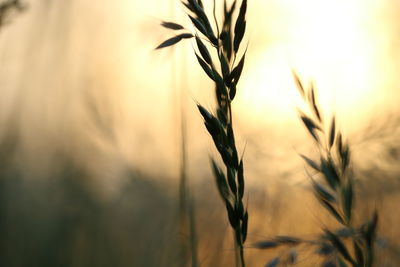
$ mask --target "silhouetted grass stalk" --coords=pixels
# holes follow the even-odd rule
[[[246,51],[242,55],[240,61],[235,62],[245,33],[246,23],[247,0],[242,0],[234,25],[233,20],[238,1],[234,0],[230,8],[224,0],[224,10],[223,23],[220,27],[217,22],[215,2],[213,8],[213,15],[216,31],[212,28],[209,17],[204,10],[202,0],[189,0],[181,3],[187,8],[187,13],[195,29],[194,33],[188,32],[182,25],[171,22],[163,22],[162,26],[175,31],[185,31],[159,44],[156,50],[173,45],[184,39],[195,38],[199,55],[195,50],[195,55],[202,69],[215,84],[217,107],[212,113],[198,103],[198,108],[204,119],[206,128],[210,134],[225,166],[225,172],[219,167],[215,160],[211,160],[212,167],[218,190],[225,204],[229,221],[234,233],[236,246],[238,250],[238,265],[244,267],[245,261],[243,248],[247,235],[248,213],[243,204],[244,183],[243,160],[238,157],[233,129],[232,110],[231,104],[236,94],[236,87],[243,69]],[[213,58],[207,46],[212,46],[215,50]],[[218,68],[213,60],[214,57],[218,58]]]
[[[310,115],[306,115],[306,112],[299,110],[301,120],[315,143],[319,152],[320,161],[315,161],[306,156],[300,155],[315,173],[309,174],[315,196],[322,205],[341,226],[338,230],[323,229],[323,234],[312,240],[289,236],[280,236],[255,243],[254,247],[261,249],[272,249],[283,246],[289,247],[290,251],[274,258],[265,266],[272,267],[282,264],[291,265],[296,264],[298,256],[297,252],[300,246],[307,247],[312,247],[316,254],[323,257],[322,267],[344,267],[349,265],[355,267],[372,267],[374,260],[374,246],[378,216],[376,212],[371,219],[367,221],[360,226],[356,226],[353,221],[355,196],[354,191],[354,181],[351,163],[350,150],[349,144],[343,140],[342,133],[337,129],[335,117],[331,118],[328,123],[321,112],[316,97],[316,91],[312,84],[308,89],[304,87],[298,76],[294,73],[295,80],[302,98],[308,106]]]
[[[378,217],[376,211],[372,219],[367,221],[359,227],[354,224],[353,219],[355,211],[354,208],[355,197],[354,190],[354,180],[353,173],[351,169],[351,156],[349,144],[343,140],[341,132],[337,129],[336,125],[335,116],[326,122],[320,110],[316,97],[315,90],[312,84],[308,89],[305,88],[296,73],[295,78],[301,95],[309,107],[311,115],[307,115],[301,110],[300,115],[302,121],[319,150],[321,159],[317,162],[303,155],[301,156],[315,172],[323,178],[322,181],[316,180],[310,175],[315,195],[318,200],[322,205],[337,222],[342,225],[342,232],[348,233],[351,238],[352,248],[353,252],[351,252],[342,240],[343,236],[327,229],[324,230],[325,234],[323,238],[335,248],[337,255],[335,260],[328,259],[326,264],[335,263],[341,266],[347,266],[344,262],[348,263],[355,267],[369,267],[373,265],[373,256],[377,222]]]

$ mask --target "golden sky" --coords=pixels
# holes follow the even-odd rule
[[[19,162],[32,162],[31,166],[37,166],[37,150],[51,164],[51,153],[58,151],[73,153],[86,168],[106,176],[113,176],[113,172],[118,172],[118,163],[126,161],[155,175],[175,176],[177,170],[180,139],[180,106],[183,101],[187,117],[188,141],[194,167],[214,150],[195,107],[196,100],[208,107],[213,105],[212,85],[195,62],[190,41],[182,42],[172,49],[154,51],[154,47],[173,34],[159,25],[161,20],[175,21],[190,26],[179,1],[98,0],[95,5],[91,0],[49,1],[42,0],[29,2],[29,9],[4,28],[0,36],[2,96],[1,101],[0,123],[5,126],[9,117],[15,116],[21,138],[25,140]],[[345,131],[364,127],[372,117],[385,117],[386,111],[398,112],[399,88],[399,27],[394,10],[399,8],[398,1],[350,0],[323,1],[313,0],[253,0],[249,2],[247,40],[249,44],[248,55],[234,105],[239,137],[243,145],[255,134],[286,136],[303,135],[296,113],[296,106],[300,105],[291,70],[295,69],[306,83],[311,80],[316,84],[323,108],[327,113],[335,112]],[[92,104],[109,132],[105,133],[93,120],[88,103]],[[295,145],[293,140],[276,151],[289,151]],[[251,155],[253,149],[250,144],[247,153]],[[98,169],[99,164],[108,170]],[[205,1],[206,6],[213,2]]]

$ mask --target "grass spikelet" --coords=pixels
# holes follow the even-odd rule
[[[224,0],[224,15],[221,35],[219,31],[220,26],[215,15],[215,2],[212,16],[205,14],[203,3],[198,0],[190,0],[182,2],[188,11],[188,16],[197,32],[180,34],[161,43],[156,49],[159,49],[174,45],[184,39],[195,37],[197,48],[201,54],[194,53],[202,69],[215,84],[215,90],[217,109],[212,113],[198,103],[198,108],[204,120],[205,127],[211,136],[225,166],[225,174],[213,159],[211,162],[217,188],[225,204],[228,220],[233,231],[235,243],[237,248],[236,265],[245,267],[244,248],[244,243],[247,237],[248,217],[248,210],[244,208],[243,197],[245,193],[245,179],[243,165],[243,159],[239,160],[237,152],[234,134],[231,102],[236,95],[237,85],[244,67],[245,51],[241,57],[239,63],[235,64],[235,59],[238,54],[239,48],[245,34],[246,22],[247,0],[242,0],[239,12],[237,16],[234,29],[232,27],[232,20],[237,1],[235,0],[229,10]],[[219,70],[213,63],[213,58],[207,46],[198,35],[203,34],[215,50],[215,57],[219,62]],[[174,29],[181,29],[181,25],[176,23],[170,23],[162,26]],[[217,36],[211,26],[210,20],[213,15],[217,30]],[[234,38],[230,37],[234,31]]]

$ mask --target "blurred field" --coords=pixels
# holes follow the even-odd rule
[[[201,266],[233,266],[233,244],[229,226],[211,174],[208,156],[216,154],[195,108],[195,100],[213,106],[211,91],[192,55],[190,44],[181,45],[179,51],[169,50],[154,53],[153,48],[170,33],[159,28],[160,18],[185,21],[178,1],[121,1],[57,0],[27,1],[27,9],[20,14],[12,14],[0,31],[0,266],[12,267],[27,266],[119,266],[189,266],[190,252],[181,249],[190,245],[188,225],[180,226],[179,179],[182,135],[180,125],[182,105],[186,116],[187,169],[188,187],[193,197],[197,229],[199,261]],[[380,215],[377,266],[400,266],[400,216],[397,210],[400,203],[400,111],[398,106],[400,82],[399,23],[394,12],[398,6],[397,1],[385,1],[379,5],[372,1],[353,1],[345,11],[345,2],[339,0],[334,13],[348,24],[341,24],[321,15],[302,21],[316,12],[306,7],[317,6],[320,13],[327,9],[310,0],[301,5],[288,1],[252,1],[248,26],[251,30],[248,63],[234,108],[240,149],[244,150],[250,220],[248,246],[245,251],[248,266],[262,266],[281,250],[261,251],[251,247],[251,243],[277,235],[294,235],[312,239],[326,225],[335,226],[312,196],[304,164],[297,153],[316,155],[296,114],[295,88],[290,76],[290,67],[294,67],[316,81],[322,100],[329,113],[334,111],[352,147],[357,190],[357,221],[377,210]],[[328,28],[318,44],[326,49],[309,48],[310,37],[325,31],[310,26],[319,21]],[[299,266],[315,266],[320,260],[306,249],[301,255]]]

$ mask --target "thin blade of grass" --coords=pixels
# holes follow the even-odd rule
[[[317,118],[319,122],[322,122],[322,117],[321,117],[319,109],[316,102],[314,86],[312,84],[310,91],[310,100],[311,106],[313,110],[313,111]]]
[[[330,202],[324,199],[320,198],[318,198],[323,205],[339,222],[343,224],[345,223],[342,217],[333,206]]]
[[[236,228],[239,224],[240,223],[239,219],[236,215],[234,210],[230,202],[226,200],[225,202],[227,211],[228,213],[228,218],[230,223],[233,228]]]
[[[347,249],[341,240],[334,234],[328,230],[325,230],[325,234],[326,233],[329,240],[332,244],[345,259],[351,263],[355,263]]]
[[[204,71],[210,79],[214,80],[214,75],[211,69],[207,63],[196,53],[195,54],[195,55],[200,65]]]
[[[305,115],[301,115],[301,118],[304,124],[309,132],[316,141],[319,142],[319,140],[318,136],[315,131],[315,129],[321,130],[321,128],[310,118]]]
[[[226,202],[229,198],[229,191],[227,183],[225,176],[216,163],[212,158],[211,161],[211,162],[214,175],[218,190],[223,200],[224,199]]]
[[[306,161],[308,165],[319,172],[321,172],[321,168],[320,168],[319,164],[316,163],[316,162],[304,155],[300,154],[301,157]]]
[[[163,21],[162,21],[161,26],[162,26],[169,29],[173,30],[177,30],[186,29],[181,25],[173,22]]]
[[[243,218],[242,225],[242,240],[243,244],[245,242],[247,238],[248,222],[248,212],[246,209],[246,211]]]
[[[329,144],[330,149],[333,145],[335,140],[336,132],[336,127],[335,118],[333,115],[332,120],[330,128],[329,143]]]
[[[247,0],[242,0],[242,2],[237,20],[236,21],[234,31],[234,51],[237,53],[239,49],[240,45],[241,42],[244,36],[245,31],[246,27],[246,19],[245,19],[247,8]]]
[[[198,48],[200,52],[200,53],[206,62],[211,65],[212,63],[211,55],[210,54],[207,48],[198,36],[195,37]]]
[[[160,45],[155,48],[156,50],[160,49],[174,45],[179,42],[183,39],[186,39],[194,37],[192,34],[188,33],[185,33],[178,35],[166,40],[167,41],[162,42]]]
[[[296,70],[292,69],[292,72],[295,82],[300,93],[304,100],[305,96],[305,91],[302,83],[298,75],[295,71]]]
[[[243,70],[247,48],[243,55],[241,59],[237,65],[232,71],[230,75],[230,80],[237,84],[239,80]]]

